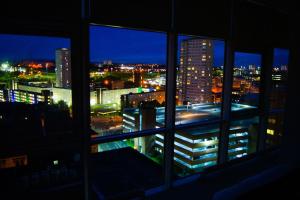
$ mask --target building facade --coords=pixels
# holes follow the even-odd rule
[[[71,54],[69,49],[63,48],[61,49],[57,49],[56,52],[56,87],[65,88],[71,88]]]
[[[190,103],[207,103],[212,102],[212,75],[213,53],[213,48],[212,41],[205,39],[200,39],[197,38],[193,39],[189,39],[181,41],[180,50],[180,63],[178,77],[178,91],[179,103],[183,104]]]

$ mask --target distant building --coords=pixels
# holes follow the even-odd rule
[[[134,70],[133,79],[133,80],[135,87],[142,87],[143,81],[143,71],[142,73],[141,69],[137,69],[139,70]]]
[[[112,60],[104,60],[103,63],[105,65],[112,65]]]
[[[52,92],[46,88],[41,88],[41,90],[40,91],[20,90],[21,89],[13,90],[8,90],[6,89],[0,90],[0,102],[17,102],[31,104],[36,104],[40,102],[45,102],[43,103],[49,104],[52,102],[51,95],[52,97]]]
[[[137,107],[141,101],[152,101],[156,100],[158,103],[162,104],[165,100],[165,91],[155,91],[151,92],[135,93],[132,93],[121,95],[121,108],[128,108]]]
[[[56,87],[65,88],[71,88],[71,53],[69,49],[63,48],[61,49],[57,49],[56,52]]]
[[[281,71],[288,71],[288,66],[286,65],[282,65],[280,68]]]
[[[39,102],[44,102],[48,104],[54,103],[58,103],[60,101],[64,101],[68,106],[72,106],[72,90],[68,88],[50,87],[46,87],[27,85],[21,85],[19,84],[17,89],[15,90],[0,89],[0,102],[22,102],[31,104],[35,104]],[[137,93],[146,92],[146,89],[137,88],[119,89],[108,90],[103,88],[99,88],[90,91],[90,101],[91,105],[100,104],[115,104],[119,108],[121,104],[121,95],[132,93]]]
[[[211,91],[212,87],[212,73],[213,51],[213,45],[211,40],[203,39],[188,39],[181,42],[180,51],[180,63],[178,79],[178,92],[179,102],[185,104],[188,102],[193,103],[205,103],[212,102],[212,95]]]

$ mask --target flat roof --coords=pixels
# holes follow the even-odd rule
[[[176,106],[176,116],[175,120],[176,120],[175,124],[177,125],[190,123],[202,121],[206,121],[220,118],[221,112],[221,103],[213,104],[215,103],[203,103],[201,104],[195,104],[179,106]],[[232,103],[232,111],[236,113],[248,111],[256,108],[258,107],[242,104]],[[156,122],[159,124],[164,125],[165,117],[165,107],[156,107]],[[125,108],[123,113],[130,114],[138,114],[139,108]]]

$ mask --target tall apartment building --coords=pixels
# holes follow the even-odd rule
[[[180,47],[180,64],[178,76],[178,93],[179,103],[183,104],[190,103],[207,103],[212,101],[212,74],[213,52],[213,45],[211,40],[195,38],[190,39],[182,40]]]
[[[71,88],[71,54],[70,50],[65,48],[61,48],[56,50],[56,87],[67,88]]]

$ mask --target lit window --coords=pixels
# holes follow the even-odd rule
[[[274,130],[270,129],[267,129],[267,134],[272,135],[274,135]]]

